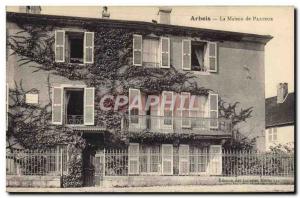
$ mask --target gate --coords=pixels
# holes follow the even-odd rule
[[[94,159],[95,171],[94,177],[95,179],[95,186],[102,186],[103,182],[104,173],[105,169],[105,155],[103,150],[99,151],[97,151]]]

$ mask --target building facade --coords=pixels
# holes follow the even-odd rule
[[[9,44],[7,48],[7,83],[10,93],[21,82],[23,90],[32,90],[26,92],[23,103],[33,106],[49,106],[49,125],[54,126],[57,130],[61,127],[66,127],[85,140],[87,145],[83,153],[83,166],[89,167],[90,162],[95,166],[101,161],[100,154],[113,147],[122,147],[128,151],[128,175],[222,175],[222,144],[231,139],[233,130],[231,120],[221,113],[222,109],[238,101],[238,109],[253,107],[252,115],[245,122],[241,122],[237,127],[241,133],[257,135],[265,130],[265,99],[264,46],[273,37],[269,36],[178,26],[170,24],[171,9],[161,9],[159,13],[160,19],[158,23],[89,18],[16,13],[7,13],[7,35]],[[114,109],[110,108],[119,95],[128,96],[128,104]],[[10,108],[14,103],[9,96],[8,103],[8,112],[12,113]],[[101,109],[101,103],[106,107]]]
[[[295,98],[294,93],[288,93],[288,87],[287,83],[280,83],[277,88],[277,96],[271,97],[266,99],[266,122],[265,139],[266,143],[265,143],[267,152],[271,148],[279,145],[287,146],[292,149],[294,148],[294,131],[295,133],[294,124]]]

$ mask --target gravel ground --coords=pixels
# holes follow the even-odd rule
[[[165,186],[143,187],[135,187],[113,188],[94,187],[72,188],[7,188],[7,192],[294,192],[294,185],[209,185],[188,185],[186,186]]]

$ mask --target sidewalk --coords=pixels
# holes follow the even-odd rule
[[[136,187],[114,188],[91,187],[73,188],[7,188],[6,192],[84,192],[142,192],[294,192],[294,185],[187,185],[185,186],[165,186],[143,187]]]

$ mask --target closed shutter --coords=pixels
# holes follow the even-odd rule
[[[191,126],[191,120],[190,115],[191,117],[190,106],[190,93],[186,92],[182,92],[181,95],[181,104],[182,102],[181,106],[183,109],[181,111],[181,121],[182,119],[181,124],[182,128],[190,128]]]
[[[169,91],[163,91],[162,94],[162,107],[161,105],[162,113],[161,111],[163,118],[162,125],[164,129],[173,129],[173,125],[174,107],[174,101],[173,92]]]
[[[58,62],[65,62],[65,31],[63,30],[58,30],[56,31],[55,32],[55,61]]]
[[[133,65],[138,66],[142,66],[142,36],[140,35],[133,35]]]
[[[211,72],[217,72],[217,43],[215,42],[208,42],[208,71]]]
[[[85,88],[84,93],[84,124],[87,125],[94,125],[94,97],[95,91],[93,87],[89,88]]]
[[[191,70],[191,41],[189,40],[183,40],[182,43],[182,69],[185,70]]]
[[[182,175],[188,175],[189,173],[189,145],[179,145],[179,174]]]
[[[217,129],[218,127],[218,94],[209,94],[209,102],[210,112],[209,110],[210,114],[210,128]]]
[[[210,145],[210,149],[209,152],[210,156],[209,167],[209,171],[210,175],[221,175],[222,173],[222,146],[220,145]]]
[[[63,88],[61,87],[53,87],[52,90],[52,123],[57,125],[61,125],[62,124],[63,116]]]
[[[84,63],[92,63],[94,62],[93,58],[94,60],[94,32],[85,32],[84,35]]]
[[[129,155],[128,156],[128,166],[129,164],[128,170],[128,174],[131,175],[135,174],[139,174],[139,144],[137,143],[130,143],[128,150]]]
[[[140,90],[136,89],[129,89],[129,117],[130,127],[140,128],[138,127],[140,127],[141,119],[139,118],[141,118],[140,114],[141,116],[141,95]]]
[[[170,68],[170,39],[165,37],[163,37],[160,39],[161,43],[161,67],[164,68]]]
[[[162,144],[162,174],[165,175],[172,175],[173,173],[173,145],[171,144]]]

